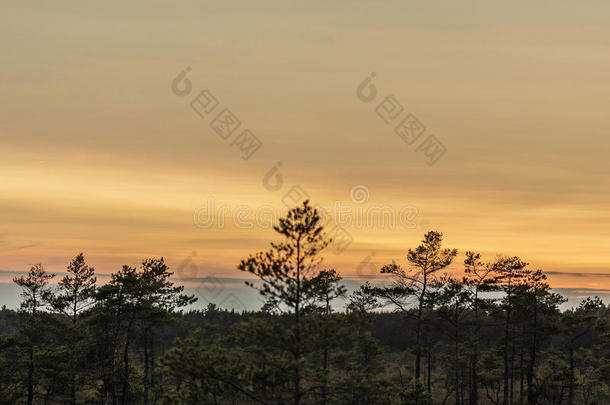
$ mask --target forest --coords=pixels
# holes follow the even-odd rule
[[[498,404],[598,405],[610,403],[610,307],[597,297],[588,297],[567,310],[559,309],[566,299],[552,290],[543,271],[532,268],[519,257],[499,255],[487,262],[475,250],[464,252],[464,263],[454,263],[458,252],[443,245],[443,233],[427,231],[419,245],[406,250],[404,260],[379,267],[379,277],[348,294],[340,274],[322,260],[325,248],[332,242],[325,233],[317,210],[307,202],[290,210],[274,228],[278,236],[267,251],[256,252],[238,263],[236,273],[252,280],[247,286],[258,289],[265,303],[260,309],[238,312],[210,304],[203,310],[190,310],[196,298],[186,293],[162,257],[145,259],[138,268],[125,265],[112,274],[107,284],[99,284],[94,270],[81,253],[71,260],[61,278],[36,265],[13,281],[21,288],[21,308],[0,310],[0,404],[329,404],[434,404],[477,405]]]

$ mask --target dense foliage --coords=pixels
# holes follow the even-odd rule
[[[163,259],[146,259],[138,269],[123,265],[104,286],[96,282],[95,272],[80,253],[67,267],[67,273],[56,286],[41,264],[33,267],[28,274],[13,280],[23,289],[21,310],[0,310],[0,404],[505,404],[610,404],[610,309],[598,298],[586,298],[575,308],[561,313],[559,307],[565,300],[551,290],[542,271],[532,270],[519,257],[499,257],[486,264],[476,252],[467,252],[462,275],[444,273],[458,252],[442,247],[442,233],[428,232],[419,246],[408,250],[405,264],[391,263],[379,269],[386,283],[365,284],[348,296],[338,272],[322,266],[321,254],[328,243],[317,212],[307,203],[290,211],[275,228],[282,240],[240,262],[238,269],[261,279],[248,285],[259,290],[266,303],[260,310],[240,313],[219,308],[212,304],[202,311],[182,310],[196,300],[172,282],[172,273]]]

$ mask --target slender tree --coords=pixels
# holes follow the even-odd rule
[[[523,284],[517,291],[517,303],[525,321],[525,337],[528,349],[528,355],[526,368],[527,394],[528,405],[535,405],[540,391],[536,388],[535,379],[536,370],[539,359],[540,348],[556,330],[557,321],[559,317],[559,307],[565,300],[561,295],[552,292],[546,276],[540,269],[528,273]]]
[[[478,405],[479,396],[478,367],[478,362],[481,330],[480,313],[481,308],[489,307],[491,300],[481,298],[481,293],[487,292],[494,289],[496,280],[493,271],[493,266],[483,263],[480,254],[471,251],[467,251],[464,263],[466,275],[463,282],[471,288],[473,292],[472,297],[472,306],[474,314],[474,335],[472,345],[471,368],[471,378],[470,405]]]
[[[431,286],[437,281],[436,273],[450,265],[457,254],[457,249],[442,248],[443,234],[436,231],[426,233],[420,245],[414,249],[408,249],[407,259],[410,267],[406,269],[395,263],[384,265],[380,273],[392,276],[392,285],[388,287],[380,287],[374,289],[375,294],[400,310],[409,314],[409,300],[414,297],[416,307],[415,320],[416,324],[415,365],[415,380],[419,383],[421,374],[422,337],[424,310],[427,305]]]
[[[28,337],[28,353],[27,393],[27,405],[33,405],[35,386],[35,371],[36,367],[35,356],[36,343],[34,337],[36,330],[36,325],[39,320],[39,311],[47,305],[51,296],[51,289],[48,283],[56,275],[47,272],[41,264],[37,264],[30,268],[27,276],[16,277],[12,280],[22,289],[21,295],[23,299],[21,303],[21,310],[28,315],[25,326],[26,334]]]
[[[84,311],[88,310],[95,302],[94,297],[96,289],[96,280],[94,268],[87,265],[82,252],[71,261],[67,268],[67,274],[59,281],[57,290],[53,296],[51,302],[54,309],[68,318],[71,324],[70,330],[67,337],[74,354],[68,362],[70,379],[70,396],[72,405],[76,405],[78,369],[83,362],[82,353],[78,345],[84,334],[84,330],[80,329],[80,318]]]
[[[112,312],[115,323],[112,341],[111,391],[114,404],[120,403],[124,405],[130,402],[131,354],[132,344],[136,336],[136,325],[141,325],[144,334],[145,354],[143,382],[144,388],[144,401],[148,401],[148,391],[150,387],[150,359],[147,352],[149,348],[148,340],[152,326],[159,318],[159,313],[166,313],[195,302],[194,296],[183,294],[184,286],[175,286],[170,279],[172,275],[163,258],[151,258],[143,261],[140,270],[124,265],[121,270],[111,275],[111,281],[100,289],[98,294],[102,307]],[[120,376],[122,383],[120,396],[118,386],[119,382],[119,375],[117,355],[121,347],[121,341],[123,370]]]
[[[194,303],[198,299],[191,295],[184,294],[184,286],[175,286],[170,279],[173,274],[163,259],[150,258],[143,261],[139,275],[141,295],[135,304],[140,315],[141,323],[143,325],[144,367],[143,383],[144,387],[144,404],[149,405],[149,390],[154,387],[154,379],[150,379],[154,372],[154,358],[152,354],[154,331],[155,326],[161,321],[169,316],[174,310]]]
[[[262,282],[262,287],[257,287],[249,281],[245,284],[258,289],[266,299],[272,300],[291,314],[293,319],[291,352],[293,359],[293,392],[292,399],[293,403],[298,405],[301,401],[303,396],[302,383],[304,363],[303,353],[302,318],[306,304],[316,297],[313,285],[310,281],[316,275],[319,270],[322,259],[320,253],[330,242],[324,235],[318,211],[305,201],[302,206],[291,209],[284,218],[280,218],[278,225],[273,229],[283,237],[284,241],[277,243],[271,243],[271,250],[264,252],[260,252],[244,260],[239,264],[238,269],[256,275]]]
[[[316,276],[311,279],[312,289],[319,300],[322,304],[322,319],[323,323],[322,330],[321,345],[323,349],[322,370],[322,397],[321,404],[324,405],[328,402],[328,380],[331,342],[332,306],[333,300],[344,297],[347,291],[345,287],[340,284],[342,278],[334,269],[329,270],[322,270]]]
[[[129,348],[135,315],[136,305],[141,294],[140,281],[136,268],[125,265],[120,270],[112,274],[110,282],[100,288],[96,296],[99,304],[99,316],[107,320],[113,324],[111,333],[108,357],[110,357],[110,380],[107,384],[114,405],[118,405],[121,398],[119,391],[120,360],[121,342],[124,341],[123,360],[125,364],[123,375],[120,376],[124,383],[122,398],[126,398],[129,375]]]
[[[381,307],[382,305],[377,298],[375,287],[368,281],[363,284],[355,291],[350,294],[348,298],[348,302],[345,308],[348,313],[353,312],[358,312],[362,314],[367,314],[368,312]]]
[[[504,314],[504,335],[503,350],[504,372],[503,376],[504,382],[504,387],[503,404],[507,405],[512,402],[512,374],[511,351],[511,337],[512,316],[514,309],[514,296],[517,290],[523,283],[530,271],[526,269],[527,263],[523,261],[518,257],[498,257],[492,265],[492,269],[494,273],[494,282],[503,293],[502,303],[502,307]]]
[[[599,297],[592,298],[588,297],[580,303],[577,308],[565,312],[562,318],[562,331],[566,338],[567,354],[567,361],[569,366],[568,389],[568,405],[575,405],[576,377],[576,353],[585,343],[587,337],[591,335],[597,326],[598,314],[604,309],[604,305]]]
[[[442,281],[442,287],[434,297],[436,308],[436,312],[448,327],[443,329],[453,342],[453,380],[455,399],[455,404],[460,405],[463,394],[460,374],[461,354],[460,348],[463,341],[463,333],[466,323],[466,317],[468,313],[468,306],[472,301],[472,293],[462,281],[451,277],[445,277]]]

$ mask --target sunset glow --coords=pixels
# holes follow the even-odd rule
[[[610,183],[608,102],[610,98],[610,3],[598,1],[596,9],[576,8],[576,3],[542,6],[528,5],[528,13],[517,14],[515,4],[478,4],[476,8],[442,1],[443,7],[425,3],[398,18],[403,2],[307,2],[290,9],[281,1],[265,7],[242,1],[234,14],[235,4],[187,2],[183,4],[138,1],[121,4],[121,19],[108,13],[118,2],[42,4],[35,8],[19,2],[7,2],[0,17],[3,46],[0,66],[2,89],[0,189],[2,282],[9,283],[14,274],[41,261],[50,271],[63,272],[70,258],[82,251],[99,273],[109,274],[124,264],[135,265],[148,256],[165,257],[174,270],[190,256],[199,269],[197,276],[244,277],[235,268],[241,258],[267,247],[274,231],[257,226],[255,214],[260,207],[284,208],[283,196],[298,184],[316,204],[331,209],[340,204],[353,208],[388,207],[397,215],[405,205],[417,209],[408,226],[344,226],[354,240],[339,254],[329,251],[324,262],[348,277],[361,277],[357,269],[368,256],[373,269],[393,260],[404,262],[405,253],[431,228],[445,233],[445,245],[460,250],[452,269],[461,272],[464,251],[479,250],[489,261],[499,254],[518,255],[535,267],[547,271],[554,288],[588,288],[607,293],[610,286]],[[386,96],[394,96],[409,114],[413,114],[448,150],[434,165],[400,138],[375,110]],[[227,141],[209,125],[221,108],[230,108],[242,125]],[[224,208],[225,225],[197,226],[197,211],[211,199]],[[247,127],[263,144],[247,161],[233,139]],[[206,88],[220,102],[217,110],[202,119],[190,104]],[[371,102],[360,101],[355,90],[373,71],[377,97]],[[184,97],[174,94],[172,81],[188,66],[192,91]],[[283,186],[272,192],[264,184],[264,177],[278,164]],[[366,201],[354,202],[349,192],[359,185],[369,193]],[[249,215],[240,219],[253,226],[236,226],[233,216],[238,208]]]

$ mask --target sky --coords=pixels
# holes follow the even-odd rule
[[[551,285],[570,295],[610,294],[610,162],[610,123],[607,112],[610,99],[610,4],[606,1],[427,2],[405,1],[236,1],[26,2],[2,0],[0,18],[0,271],[0,304],[16,303],[10,279],[35,263],[43,263],[49,271],[62,272],[72,257],[81,252],[103,277],[125,264],[136,265],[145,257],[164,257],[192,289],[245,277],[235,268],[241,259],[278,239],[269,225],[298,194],[332,214],[329,230],[340,229],[350,243],[327,251],[325,263],[351,280],[364,280],[392,260],[405,264],[405,254],[431,229],[443,231],[445,245],[461,251],[450,270],[461,272],[465,250],[477,250],[489,261],[499,254],[515,255],[548,272]],[[397,135],[395,128],[410,115],[426,130],[411,143]],[[230,135],[212,123],[227,108],[241,124]],[[239,142],[252,133],[261,144],[249,157]],[[433,138],[443,155],[426,156],[425,141]],[[251,294],[236,286],[234,295]]]

